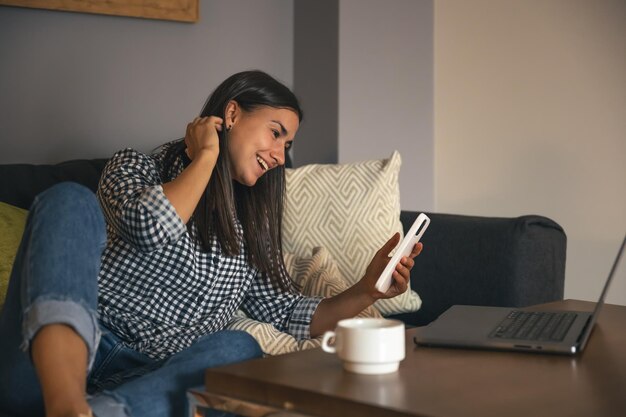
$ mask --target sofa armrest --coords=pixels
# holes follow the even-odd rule
[[[432,221],[422,240],[425,249],[417,259],[411,274],[411,287],[423,298],[420,311],[393,316],[410,325],[419,326],[428,324],[451,306],[457,304],[520,307],[563,299],[566,249],[566,237],[562,227],[548,218],[532,215],[513,218],[497,218],[427,213]],[[406,231],[417,216],[417,212],[402,211],[400,217]]]

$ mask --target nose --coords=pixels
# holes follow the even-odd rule
[[[285,161],[285,147],[281,144],[283,143],[279,143],[270,153],[270,155],[274,160],[278,166],[283,165],[284,165]]]

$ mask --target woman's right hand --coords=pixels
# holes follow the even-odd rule
[[[189,158],[193,160],[199,155],[205,152],[216,160],[219,154],[219,142],[218,131],[221,131],[223,127],[223,119],[216,116],[208,117],[196,117],[192,122],[187,125],[186,133],[184,141],[187,147],[186,151]]]
[[[176,178],[163,184],[163,192],[169,200],[182,221],[186,224],[194,213],[195,209],[209,182],[219,154],[219,140],[218,133],[223,127],[223,120],[215,116],[208,117],[198,117],[188,124],[184,140],[186,145],[186,153],[192,161]]]

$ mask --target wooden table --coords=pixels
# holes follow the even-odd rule
[[[206,373],[206,391],[192,391],[187,395],[194,405],[207,405],[250,416],[263,416],[279,410],[289,411],[295,415],[339,417],[354,416],[364,417],[373,416],[485,417],[494,416],[626,416],[626,306],[605,305],[585,351],[576,357],[541,354],[416,347],[411,340],[419,328],[407,330],[407,356],[396,373],[372,376],[352,374],[343,370],[340,362],[335,356],[316,349],[210,369]],[[567,300],[540,306],[569,310],[591,311],[595,303]]]

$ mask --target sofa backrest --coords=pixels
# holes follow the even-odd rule
[[[28,210],[36,195],[55,184],[66,181],[73,181],[86,186],[95,192],[103,169],[108,159],[77,159],[50,165],[26,164],[0,164],[0,201]],[[285,167],[292,167],[291,155],[285,153]]]
[[[92,159],[90,160],[72,160],[53,165],[15,164],[0,165],[0,201],[25,209],[29,208],[37,194],[57,183],[67,181],[77,182],[95,191],[103,168],[107,159]]]

